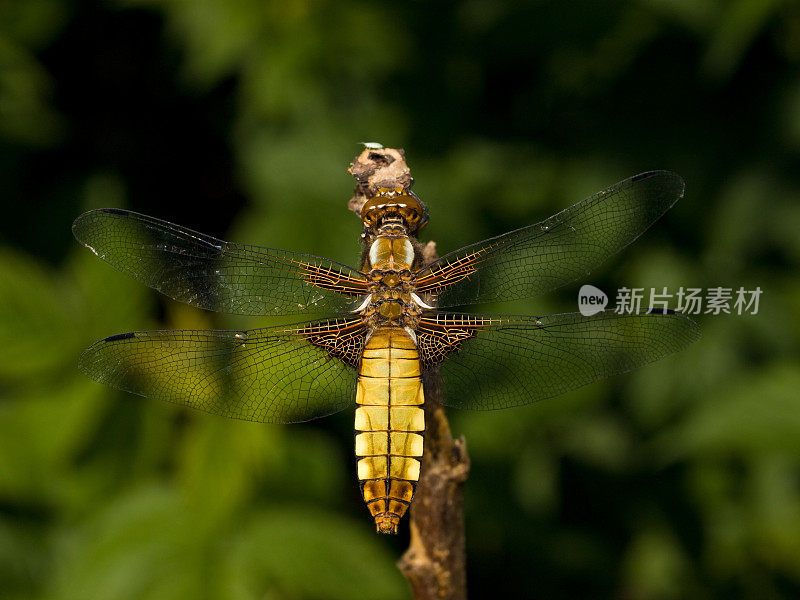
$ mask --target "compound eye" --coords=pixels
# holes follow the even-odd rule
[[[408,207],[404,207],[399,211],[402,217],[408,224],[413,225],[419,221],[420,217],[419,213],[415,209]]]
[[[378,195],[368,200],[364,205],[361,210],[360,216],[362,221],[374,223],[377,219],[379,214],[381,213],[386,201],[382,196]]]
[[[377,211],[371,210],[367,213],[366,213],[362,219],[364,223],[370,226],[374,226],[377,222]]]

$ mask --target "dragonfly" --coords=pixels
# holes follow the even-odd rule
[[[361,207],[363,253],[358,269],[318,256],[220,240],[172,223],[119,208],[94,209],[77,217],[72,228],[76,239],[113,267],[168,297],[202,309],[242,315],[326,315],[296,324],[248,330],[186,330],[140,331],[109,336],[86,349],[79,359],[79,368],[92,380],[135,394],[185,405],[218,415],[263,423],[299,423],[355,407],[355,451],[360,492],[379,533],[397,533],[399,522],[411,504],[419,481],[424,449],[426,377],[436,377],[444,405],[461,409],[493,410],[526,405],[644,365],[684,348],[699,338],[699,327],[687,316],[670,310],[602,311],[587,317],[579,313],[528,316],[471,314],[453,308],[534,297],[573,282],[631,243],[683,196],[684,182],[675,172],[653,171],[630,177],[542,221],[459,249],[426,264],[418,235],[429,219],[428,208],[409,186],[380,188]]]

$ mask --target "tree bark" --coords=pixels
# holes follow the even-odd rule
[[[470,464],[464,437],[453,440],[444,409],[438,404],[439,392],[438,378],[435,374],[425,380],[426,418],[425,451],[420,480],[410,512],[411,541],[397,565],[409,583],[417,600],[466,600],[466,565],[463,502],[463,487],[468,475]]]
[[[440,379],[436,372],[425,374],[424,381],[426,430],[425,435],[425,447],[420,478],[410,512],[410,545],[398,562],[398,567],[408,581],[417,600],[466,600],[466,565],[463,502],[463,487],[469,472],[470,462],[464,437],[453,439],[442,402]],[[365,202],[375,194],[380,187],[393,188],[398,187],[411,188],[413,181],[402,149],[382,148],[366,148],[351,164],[349,172],[357,181],[355,193],[348,207],[358,214]],[[435,242],[429,242],[422,250],[425,264],[437,259]]]

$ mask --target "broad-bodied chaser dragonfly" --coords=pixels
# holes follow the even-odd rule
[[[394,533],[412,500],[420,473],[425,425],[423,377],[428,371],[440,378],[445,406],[485,410],[525,405],[643,365],[684,348],[699,337],[698,326],[686,316],[670,311],[645,311],[628,315],[605,311],[589,316],[573,313],[542,316],[494,316],[444,311],[447,307],[528,298],[573,282],[633,241],[683,196],[684,182],[674,172],[652,171],[631,177],[544,220],[461,249],[425,265],[417,235],[428,220],[428,209],[409,187],[381,188],[361,207],[363,254],[359,269],[312,255],[223,241],[168,222],[121,209],[97,209],[79,216],[72,227],[76,238],[112,266],[169,297],[203,309],[246,315],[330,312],[330,318],[293,325],[241,331],[191,330],[134,332],[109,336],[87,349],[80,358],[80,369],[93,380],[137,394],[179,403],[219,415],[266,423],[292,423],[318,418],[355,405],[355,451],[361,492],[379,532]]]

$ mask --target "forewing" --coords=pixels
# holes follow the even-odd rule
[[[571,313],[538,317],[520,316],[506,317],[445,313],[423,318],[416,332],[424,367],[441,372],[445,405],[461,408],[488,410],[523,405],[564,393],[603,378],[632,370],[680,350],[700,338],[699,328],[690,318],[678,313],[617,314],[613,312],[602,312],[592,316]]]
[[[351,309],[358,296],[367,293],[367,283],[363,274],[342,264],[312,255],[227,242],[163,221],[133,212],[117,209],[100,209],[87,212],[77,218],[73,225],[74,236],[101,258],[124,273],[176,300],[205,309],[235,314],[256,315],[271,315],[326,311],[345,312]]]
[[[79,366],[85,374],[96,381],[140,395],[182,404],[214,414],[245,420],[272,423],[301,422],[334,413],[353,404],[356,375],[355,366],[360,358],[364,340],[364,328],[359,319],[336,319],[297,326],[286,326],[238,332],[191,330],[137,332],[112,336],[96,343],[81,355]]]
[[[503,301],[532,297],[559,287],[584,276],[606,259],[632,242],[683,196],[684,182],[677,174],[665,171],[652,171],[631,177],[572,206],[541,222],[463,248],[445,256],[417,274],[416,291],[435,295],[439,307]]]

